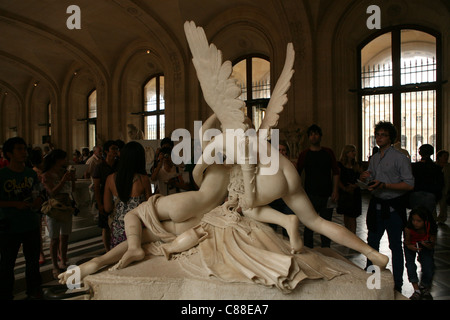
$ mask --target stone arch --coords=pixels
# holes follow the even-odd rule
[[[138,128],[142,130],[141,126],[142,122],[140,116],[132,114],[142,111],[143,98],[142,93],[145,80],[154,74],[165,73],[164,62],[157,50],[148,42],[139,42],[131,44],[125,52],[118,68],[118,76],[116,80],[116,86],[120,92],[118,110],[120,134],[123,140],[127,140],[126,131],[127,124],[133,124]]]
[[[370,15],[365,12],[372,3],[368,0],[362,1],[348,1],[332,2],[323,16],[318,33],[323,36],[318,37],[318,58],[322,62],[317,70],[321,77],[321,92],[317,96],[317,105],[319,109],[320,117],[331,131],[326,134],[333,137],[331,142],[323,141],[336,146],[338,151],[346,144],[361,145],[361,125],[358,116],[358,105],[357,93],[353,90],[358,88],[357,77],[357,59],[358,55],[357,46],[379,30],[368,30],[366,23]],[[381,29],[398,25],[407,25],[412,23],[441,32],[442,38],[448,37],[449,23],[440,13],[444,9],[442,3],[437,2],[426,6],[421,2],[417,0],[394,2],[383,0],[378,4],[381,10]],[[450,112],[444,112],[442,123],[449,123]],[[443,86],[443,96],[448,98],[449,91]],[[448,134],[443,133],[443,138],[448,140]],[[443,57],[444,66],[448,57]],[[445,52],[446,48],[441,48]]]
[[[113,101],[118,101],[115,107],[117,119],[113,119],[114,123],[119,123],[119,133],[123,140],[127,140],[127,124],[131,123],[142,129],[140,116],[131,114],[142,111],[143,95],[143,87],[149,78],[157,74],[164,74],[166,86],[165,91],[166,113],[166,133],[168,134],[178,127],[183,127],[185,123],[185,114],[187,111],[185,92],[184,88],[185,80],[184,60],[180,51],[169,49],[173,46],[163,47],[155,46],[156,42],[146,41],[137,41],[128,45],[118,62],[113,79]]]
[[[51,92],[46,85],[39,82],[32,83],[32,88],[29,92],[29,97],[27,97],[27,101],[28,116],[25,118],[29,120],[27,126],[30,131],[28,135],[29,137],[28,142],[34,145],[41,145],[43,136],[47,135],[47,114],[48,104],[55,100]]]
[[[296,103],[296,98],[309,101],[312,99],[308,96],[312,91],[310,87],[312,82],[309,78],[312,72],[308,71],[309,65],[304,63],[307,56],[311,56],[311,36],[308,32],[309,19],[304,10],[298,10],[299,7],[303,8],[303,4],[296,1],[287,1],[282,3],[274,2],[274,10],[278,13],[269,16],[267,12],[253,6],[243,6],[232,8],[221,13],[203,25],[209,41],[214,43],[223,53],[224,59],[232,61],[237,58],[249,54],[258,54],[269,57],[271,64],[271,83],[273,88],[284,65],[287,42],[293,42],[296,53],[295,70],[288,96],[288,101],[280,117],[279,125],[280,129],[290,126],[300,127],[296,118],[304,119],[305,115]],[[201,97],[201,90],[196,79],[191,79],[192,83],[196,83],[195,87],[188,92],[198,92],[199,118],[206,119],[211,112],[209,108]],[[301,16],[291,14],[294,6],[297,13],[301,12]]]
[[[4,138],[0,143],[1,144],[9,138],[16,136],[22,136],[23,126],[20,121],[20,113],[24,106],[24,102],[22,98],[15,88],[11,87],[8,83],[0,82],[0,136]]]
[[[97,91],[97,99],[98,115],[105,111],[100,106],[106,104],[106,90],[104,84],[99,83],[90,69],[75,65],[67,75],[63,90],[61,102],[55,111],[56,115],[56,127],[59,131],[56,135],[60,140],[54,143],[71,154],[72,149],[84,147],[87,145],[87,120],[88,116],[87,111],[88,96],[95,88]],[[103,132],[99,127],[96,142],[101,144],[104,136]]]
[[[271,78],[277,68],[271,63],[275,60],[274,56],[278,54],[273,30],[277,28],[273,26],[261,23],[261,21],[270,21],[269,17],[256,7],[245,7],[236,7],[225,11],[216,16],[204,25],[199,25],[204,29],[209,42],[214,44],[222,53],[224,62],[226,60],[233,61],[243,56],[254,54],[269,57],[271,64]],[[201,120],[205,120],[213,112],[202,97],[201,89],[197,78],[192,78],[193,88],[189,89],[190,92],[194,91],[198,93],[198,99],[199,99],[197,112]],[[195,70],[191,64],[193,75],[196,75]]]
[[[12,60],[15,64],[19,63],[23,69],[41,82],[46,84],[49,91],[53,106],[52,111],[55,125],[53,128],[53,142],[59,147],[68,149],[73,147],[69,136],[72,132],[70,123],[74,121],[70,117],[69,104],[67,104],[67,86],[73,74],[74,70],[69,70],[66,80],[62,86],[57,85],[58,80],[53,78],[37,66],[31,63],[9,55],[6,52],[0,51],[0,56]],[[84,68],[88,68],[100,86],[107,88],[107,81],[109,73],[105,65],[94,54],[90,52],[84,47],[63,33],[56,31],[44,24],[21,16],[4,11],[2,11],[0,15],[3,19],[11,21],[11,23],[19,28],[30,31],[39,36],[63,47],[69,53],[76,56]],[[34,120],[31,116],[26,116],[23,120],[24,132],[20,132],[26,140],[33,139],[31,132],[31,125]],[[24,102],[25,101],[22,112],[30,114],[30,104],[32,101],[31,92],[29,89],[23,98]],[[102,103],[99,106],[99,108],[106,104],[108,95],[108,90],[101,90]],[[81,65],[77,67],[81,70]]]
[[[37,114],[32,105],[34,102],[32,94],[38,89],[38,91],[43,92],[45,91],[49,100],[55,100],[58,92],[58,87],[54,80],[43,70],[29,62],[5,53],[7,52],[0,51],[0,56],[2,60],[20,67],[20,69],[29,74],[29,81],[25,86],[26,90],[25,93],[19,93],[19,88],[12,89],[12,84],[4,84],[8,92],[15,92],[22,102],[19,109],[21,121],[18,127],[18,135],[24,138],[27,142],[36,144],[40,141],[32,134],[35,130],[35,125],[36,123],[33,114]],[[38,84],[37,88],[34,84]]]

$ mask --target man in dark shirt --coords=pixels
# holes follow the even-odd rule
[[[102,237],[103,241],[106,251],[110,251],[110,229],[108,223],[108,216],[104,209],[103,199],[106,180],[108,176],[116,171],[117,167],[117,160],[119,153],[119,148],[116,141],[109,140],[103,145],[103,150],[106,155],[104,160],[94,168],[92,175],[93,180],[94,184],[94,191],[96,203],[97,208],[99,212],[98,221],[98,225],[102,230]]]
[[[332,217],[333,209],[338,199],[338,192],[339,170],[334,153],[331,149],[321,146],[322,130],[318,125],[313,125],[308,128],[307,133],[310,144],[310,147],[302,152],[299,156],[297,164],[297,170],[300,176],[305,169],[305,190],[317,213],[323,218],[330,221]],[[304,232],[304,242],[305,246],[313,248],[313,231],[305,227]],[[330,247],[330,239],[321,235],[321,247]]]
[[[441,167],[432,161],[431,157],[434,153],[434,147],[429,144],[423,144],[419,149],[419,153],[422,157],[420,161],[412,164],[412,172],[415,180],[414,189],[410,197],[411,210],[419,206],[423,206],[428,210],[430,214],[434,214],[438,202],[442,196],[442,190],[444,186],[444,176]]]
[[[13,298],[14,278],[14,272],[15,262],[20,248],[22,245],[26,264],[26,290],[28,298],[42,298],[41,283],[41,277],[39,267],[40,245],[40,217],[38,213],[42,200],[38,195],[38,178],[36,173],[33,169],[26,167],[27,153],[26,142],[21,138],[15,137],[7,140],[4,144],[4,152],[9,162],[8,166],[0,170],[0,300]]]

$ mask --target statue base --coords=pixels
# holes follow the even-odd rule
[[[85,286],[90,287],[91,299],[98,300],[391,300],[395,299],[393,275],[388,269],[377,273],[368,273],[345,258],[332,249],[317,248],[312,251],[331,259],[340,270],[345,270],[345,273],[330,280],[324,279],[306,279],[300,282],[291,293],[285,294],[275,287],[268,287],[254,283],[226,282],[214,277],[207,277],[200,268],[195,268],[195,262],[187,265],[180,263],[181,259],[167,261],[163,256],[149,256],[143,261],[133,264],[122,270],[109,271],[105,269],[84,279]],[[194,252],[187,257],[191,262],[197,260],[199,254]]]

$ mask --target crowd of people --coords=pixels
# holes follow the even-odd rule
[[[379,250],[381,237],[387,232],[392,256],[392,265],[395,290],[402,292],[404,267],[406,266],[408,278],[414,289],[414,294],[409,298],[413,300],[424,299],[432,299],[430,292],[434,270],[433,256],[438,223],[445,223],[447,216],[447,207],[450,203],[450,165],[448,164],[449,152],[443,149],[436,153],[436,163],[431,159],[435,151],[433,146],[426,144],[419,147],[420,161],[412,163],[408,153],[401,149],[394,143],[397,139],[397,131],[392,123],[381,121],[376,125],[374,130],[377,146],[373,150],[366,169],[362,162],[357,160],[357,147],[350,144],[344,146],[337,161],[333,150],[321,145],[322,129],[316,125],[310,126],[306,132],[309,143],[309,147],[300,153],[296,164],[298,173],[304,176],[304,188],[316,211],[324,219],[331,220],[334,212],[343,216],[344,226],[355,234],[357,229],[357,219],[362,213],[362,192],[370,192],[370,199],[366,219],[368,233],[367,242],[372,248]],[[280,198],[270,205],[285,214],[294,214]],[[303,236],[305,247],[314,247],[312,231],[305,227]],[[279,148],[280,154],[289,157],[289,147],[282,141]],[[321,247],[330,247],[330,239],[321,235]],[[416,254],[421,265],[422,277],[420,282],[417,273]],[[366,268],[372,264],[368,259]]]
[[[127,213],[152,195],[152,182],[156,187],[155,192],[167,193],[180,192],[193,188],[183,168],[173,164],[169,157],[174,143],[169,139],[163,139],[151,172],[146,171],[145,150],[140,143],[133,141],[125,144],[122,140],[108,140],[101,146],[96,146],[91,150],[83,148],[82,153],[75,151],[71,160],[66,151],[55,148],[30,148],[22,138],[17,137],[6,140],[0,152],[0,299],[13,299],[14,269],[17,256],[21,246],[26,262],[26,294],[31,299],[42,298],[40,266],[46,262],[43,247],[43,228],[47,228],[50,241],[50,253],[53,277],[58,280],[58,275],[66,270],[68,266],[67,256],[69,237],[72,231],[72,217],[79,212],[73,195],[77,179],[74,165],[86,165],[83,178],[92,180],[89,188],[93,204],[98,216],[98,227],[102,229],[102,237],[106,252],[126,239],[124,218]]]
[[[78,209],[73,195],[76,179],[72,164],[84,164],[86,168],[83,178],[92,180],[89,188],[93,204],[98,213],[98,227],[102,229],[102,238],[106,252],[127,239],[124,222],[126,214],[148,199],[154,193],[165,195],[196,189],[191,173],[186,168],[175,165],[170,158],[174,143],[168,138],[162,139],[150,172],[146,171],[145,151],[140,143],[133,141],[126,143],[120,140],[110,140],[92,149],[83,148],[81,153],[76,149],[71,160],[64,150],[53,148],[47,151],[37,148],[28,148],[24,139],[16,137],[7,140],[0,151],[0,206],[0,299],[13,299],[14,269],[17,253],[22,245],[26,262],[27,295],[31,298],[38,298],[42,296],[39,268],[45,261],[42,245],[42,227],[47,227],[50,240],[50,255],[55,279],[68,267],[67,251],[72,225],[72,216],[77,214]],[[357,147],[345,144],[337,160],[333,150],[322,145],[322,129],[316,125],[310,126],[307,131],[309,147],[300,153],[295,162],[291,160],[299,175],[304,177],[304,188],[316,212],[325,219],[330,221],[334,213],[344,216],[344,226],[356,235],[358,218],[362,213],[362,193],[367,192],[371,195],[366,218],[368,233],[367,242],[374,250],[379,250],[381,237],[387,232],[392,253],[392,264],[395,289],[401,293],[403,282],[403,270],[406,265],[408,277],[415,291],[411,299],[431,299],[430,291],[434,267],[433,257],[437,231],[437,224],[446,222],[450,183],[449,152],[442,150],[436,153],[436,163],[431,158],[435,151],[432,145],[425,144],[420,147],[421,160],[412,164],[409,157],[393,146],[397,138],[397,130],[390,122],[378,122],[374,131],[378,148],[371,156],[367,166],[357,159]],[[286,214],[294,214],[280,198],[269,205]],[[303,234],[305,246],[314,248],[313,231],[305,227]],[[288,145],[281,140],[279,148],[281,156],[290,157]],[[420,281],[417,275],[416,254],[420,257],[422,276]],[[330,247],[331,240],[321,235],[321,247]],[[366,268],[372,263],[368,259]]]
[[[330,220],[336,206],[336,213],[344,215],[344,225],[356,234],[356,218],[362,214],[361,190],[368,190],[371,196],[366,217],[368,233],[367,242],[372,248],[379,250],[381,237],[387,232],[392,256],[393,277],[396,291],[402,292],[404,267],[406,262],[408,278],[415,291],[410,298],[414,300],[425,299],[432,299],[430,292],[434,270],[433,256],[437,230],[437,222],[445,223],[446,219],[446,210],[449,203],[449,177],[448,152],[444,150],[438,151],[436,163],[431,158],[435,150],[430,144],[424,144],[418,149],[422,160],[412,163],[407,153],[401,151],[393,144],[397,139],[397,130],[391,122],[379,121],[374,130],[377,146],[371,156],[366,171],[356,159],[356,146],[347,144],[342,150],[339,161],[336,161],[333,151],[320,145],[322,134],[321,129],[313,124],[307,131],[310,147],[300,154],[297,164],[299,175],[305,170],[305,190],[319,215]],[[306,246],[312,247],[311,231],[305,228],[304,235]],[[422,268],[422,278],[419,282],[415,260],[417,254]],[[322,247],[330,247],[329,239],[322,236]],[[366,268],[372,264],[368,259]],[[436,208],[439,203],[439,217]]]

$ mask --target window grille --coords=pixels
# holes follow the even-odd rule
[[[438,129],[437,116],[439,109],[439,93],[442,85],[438,81],[438,53],[440,49],[440,42],[438,37],[426,32],[412,29],[402,29],[398,27],[391,32],[385,32],[361,47],[360,54],[361,59],[359,92],[361,109],[362,147],[362,160],[368,160],[376,143],[373,137],[375,124],[379,121],[391,121],[398,129],[398,141],[392,141],[408,151],[413,162],[421,159],[418,150],[421,144],[429,143],[437,149]]]
[[[97,90],[93,90],[88,97],[88,106],[87,110],[88,114],[87,125],[87,141],[89,149],[92,150],[96,144],[97,134]]]
[[[363,66],[361,75],[362,79],[362,88],[388,87],[392,85],[392,64],[378,64],[371,66]]]
[[[157,75],[149,80],[144,87],[144,102],[143,111],[144,131],[145,139],[152,140],[159,140],[165,138],[165,116],[164,112],[165,108],[164,89],[164,75]]]
[[[270,63],[266,58],[251,57],[247,57],[234,64],[232,77],[237,79],[237,83],[241,90],[241,94],[239,98],[246,101],[246,115],[251,118],[256,130],[258,129],[264,117],[267,105],[267,102],[271,95],[270,88]]]
[[[426,143],[435,146],[436,120],[436,90],[429,90],[425,91],[406,92],[401,94],[402,113],[405,119],[404,124],[402,127],[402,134],[406,136],[406,143],[404,148],[410,152],[412,162],[420,160],[420,156],[418,152],[420,146]]]
[[[430,58],[410,59],[403,61],[401,68],[401,84],[411,84],[429,82],[436,82],[436,61],[435,57]]]

